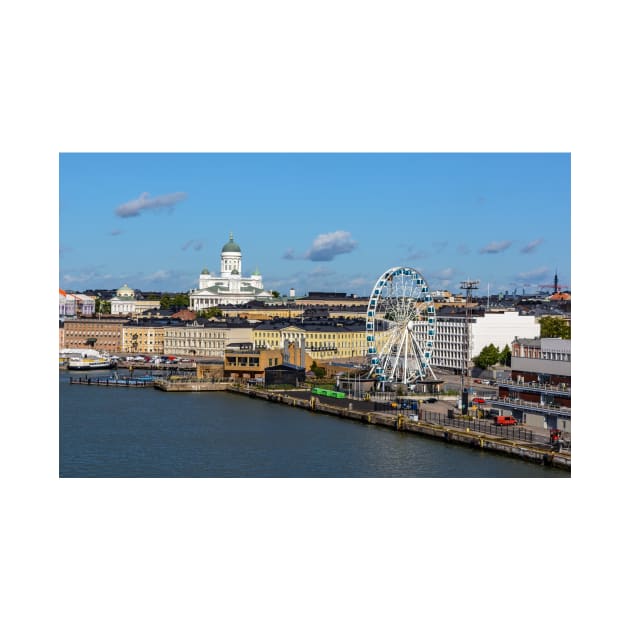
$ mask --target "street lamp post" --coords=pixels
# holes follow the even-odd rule
[[[466,415],[468,410],[467,391],[466,392],[466,402],[464,402],[465,384],[465,380],[468,370],[470,339],[469,321],[470,311],[470,307],[472,299],[472,291],[478,289],[479,280],[472,281],[468,280],[460,282],[460,287],[466,291],[464,330],[462,349],[461,389],[462,414]]]

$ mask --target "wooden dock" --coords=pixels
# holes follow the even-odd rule
[[[136,388],[153,387],[153,380],[140,378],[118,378],[92,377],[85,376],[81,377],[70,377],[70,385],[90,385],[114,387],[132,387]]]

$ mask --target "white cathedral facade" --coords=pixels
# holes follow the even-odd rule
[[[200,311],[216,306],[230,304],[234,305],[241,304],[257,299],[264,300],[272,297],[272,293],[264,290],[261,276],[257,269],[250,277],[242,277],[242,255],[240,246],[235,242],[231,233],[229,241],[222,247],[221,258],[220,276],[213,276],[207,268],[203,269],[199,277],[199,289],[191,291],[189,308],[194,311]]]

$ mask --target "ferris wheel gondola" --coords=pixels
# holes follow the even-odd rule
[[[369,299],[366,321],[366,330],[369,366],[369,376],[374,377],[380,383],[396,383],[410,385],[434,377],[430,364],[434,349],[436,316],[434,303],[427,284],[422,276],[417,270],[407,267],[393,267],[382,274],[374,286]]]

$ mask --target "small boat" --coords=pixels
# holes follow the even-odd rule
[[[70,358],[67,365],[67,369],[72,370],[84,370],[103,369],[107,369],[112,366],[112,362],[110,358],[89,356],[89,357]]]

